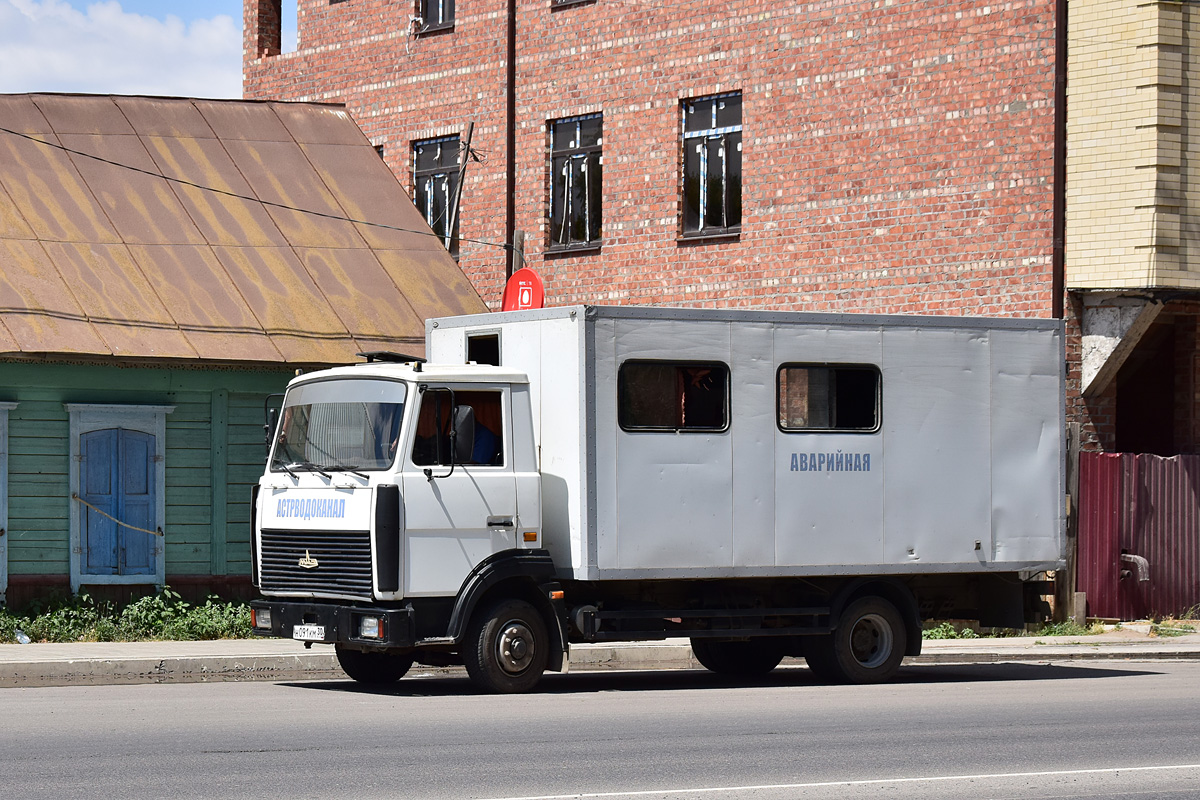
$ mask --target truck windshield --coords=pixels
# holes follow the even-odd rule
[[[401,422],[407,391],[405,384],[393,381],[362,379],[335,379],[292,387],[285,399],[272,453],[271,466],[272,471],[365,471],[386,469],[394,462],[399,439]]]

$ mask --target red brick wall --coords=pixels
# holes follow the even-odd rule
[[[679,1],[667,4],[604,0],[551,11],[550,0],[518,0],[516,228],[526,231],[527,263],[543,273],[550,305],[576,302],[709,305],[755,308],[1050,316],[1054,36],[1052,0],[995,4],[951,0],[797,3],[774,0]],[[498,244],[505,232],[505,0],[459,0],[454,31],[413,36],[408,23],[416,2],[389,0],[300,0],[298,52],[259,59],[258,0],[246,0],[245,97],[343,101],[370,138],[385,147],[387,161],[411,189],[411,140],[475,128],[474,145],[486,162],[468,166],[461,216],[461,236]],[[679,100],[732,89],[743,92],[743,225],[736,242],[680,244]],[[598,253],[546,258],[547,120],[594,111],[604,113],[604,240]],[[463,241],[461,264],[489,304],[498,305],[505,272],[505,252],[498,247]]]

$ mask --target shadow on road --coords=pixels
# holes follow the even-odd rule
[[[807,669],[793,667],[779,669],[762,678],[732,680],[701,670],[679,670],[588,672],[563,675],[548,672],[534,692],[540,694],[574,694],[592,692],[626,692],[776,687],[783,689],[811,690],[832,688],[815,680]],[[920,684],[1101,679],[1106,678],[1156,675],[1161,673],[1148,669],[1112,668],[1078,665],[1005,663],[980,665],[915,665],[902,668],[893,684]],[[399,697],[437,697],[481,694],[464,675],[444,675],[422,676],[418,666],[412,675],[395,684],[384,686],[370,686],[356,683],[348,679],[341,681],[287,682],[280,685],[299,689],[371,694]]]

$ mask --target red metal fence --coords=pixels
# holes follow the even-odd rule
[[[1200,456],[1176,456],[1168,458],[1139,454],[1080,453],[1078,591],[1086,592],[1089,616],[1128,620],[1181,614],[1200,605]]]

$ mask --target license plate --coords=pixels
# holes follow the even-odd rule
[[[325,627],[322,625],[302,624],[293,626],[292,638],[297,640],[308,641],[323,641],[325,637]]]

